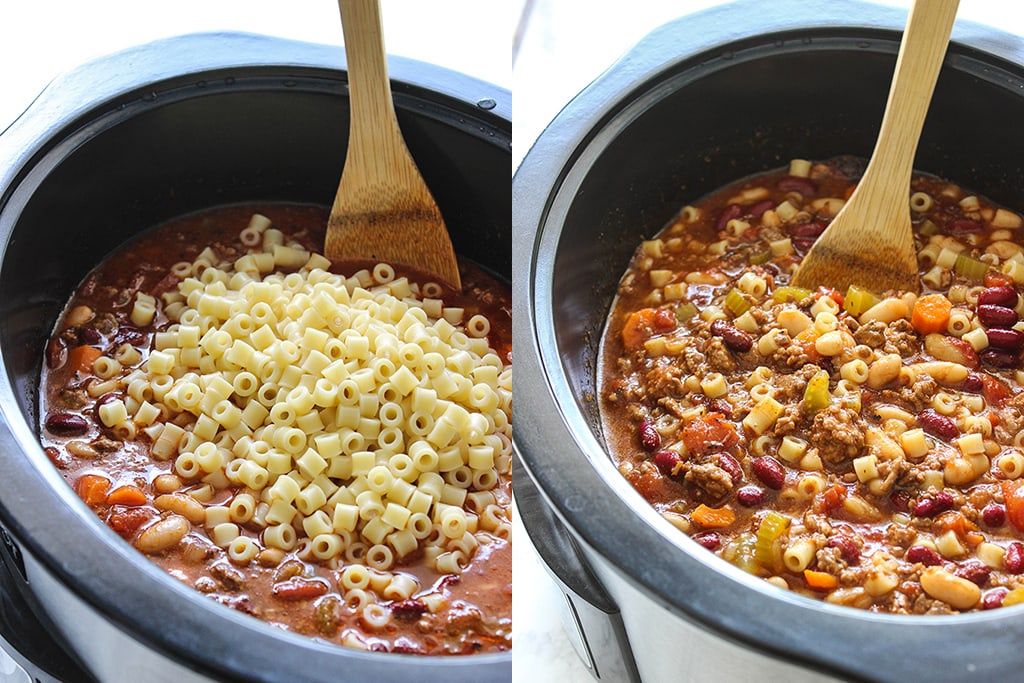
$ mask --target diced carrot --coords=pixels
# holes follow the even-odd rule
[[[652,333],[652,324],[655,314],[655,309],[650,308],[646,308],[635,311],[631,313],[624,326],[622,332],[622,337],[624,345],[627,349],[635,348],[641,345],[646,338]]]
[[[1018,479],[1014,480],[1005,480],[1001,482],[1007,516],[1012,525],[1018,530],[1024,530],[1024,479]]]
[[[692,521],[705,528],[722,528],[730,526],[735,520],[736,516],[733,510],[727,507],[715,508],[710,507],[704,504],[700,504],[691,514]]]
[[[68,366],[72,372],[76,372],[88,374],[92,373],[93,363],[103,353],[95,347],[84,345],[80,345],[70,350],[68,358]]]
[[[912,325],[920,334],[927,334],[945,332],[949,322],[952,304],[947,297],[941,294],[932,294],[919,297],[914,304],[911,320]]]
[[[685,423],[682,429],[681,438],[689,454],[699,455],[730,448],[738,442],[739,438],[734,425],[718,413],[709,413],[701,417],[693,419]]]
[[[78,494],[87,505],[94,506],[102,504],[106,502],[111,483],[109,479],[101,475],[93,474],[84,474],[78,480],[76,486],[76,490]]]
[[[816,342],[821,333],[817,327],[812,325],[799,332],[793,339],[793,343],[799,346],[803,352],[807,355],[809,362],[813,363],[820,359],[821,355],[816,348]]]
[[[838,579],[833,575],[826,572],[805,569],[803,573],[808,586],[815,589],[824,590],[829,590],[835,588],[838,584]]]
[[[148,499],[144,491],[138,487],[133,485],[123,485],[110,492],[106,499],[107,504],[112,505],[121,505],[134,507],[143,505],[147,503]]]

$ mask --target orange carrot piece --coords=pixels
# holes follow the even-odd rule
[[[947,297],[941,294],[932,294],[919,297],[914,304],[911,321],[913,327],[921,334],[927,334],[945,332],[949,321],[952,304]]]
[[[94,474],[85,474],[79,478],[76,484],[76,490],[78,494],[87,505],[94,506],[102,504],[106,502],[111,483],[110,480],[103,476]]]
[[[803,573],[808,586],[815,589],[824,590],[829,590],[835,588],[838,584],[838,579],[833,575],[826,572],[805,569]]]
[[[85,345],[81,345],[74,348],[69,352],[68,361],[68,366],[73,372],[86,373],[92,373],[93,363],[103,353],[95,347]]]
[[[656,310],[651,308],[646,308],[635,311],[631,313],[624,326],[622,332],[622,337],[624,345],[627,349],[635,348],[641,345],[646,337],[651,333],[653,320]]]
[[[133,485],[123,485],[110,492],[106,499],[107,505],[119,505],[136,507],[147,503],[148,499],[144,491],[138,487]]]
[[[713,508],[701,503],[691,514],[692,521],[705,528],[722,528],[727,527],[735,521],[736,516],[733,510],[727,507]]]

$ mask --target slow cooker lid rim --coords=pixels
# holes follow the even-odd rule
[[[558,178],[560,182],[566,175],[565,163],[566,150],[563,143],[570,139],[578,139],[582,134],[576,129],[588,121],[593,122],[607,114],[608,104],[607,99],[602,100],[599,94],[609,91],[615,96],[615,87],[603,87],[614,83],[614,76],[623,68],[621,64],[616,64],[573,100],[545,131],[517,172],[514,185],[538,178]],[[556,485],[548,486],[558,476],[558,472],[546,471],[542,463],[530,458],[531,451],[548,458],[550,451],[542,445],[553,442],[541,437],[553,434],[538,429],[536,434],[518,435],[517,442],[529,469],[542,479],[547,498],[554,501],[555,509],[564,520],[569,515],[570,527],[580,530],[575,521],[585,519],[594,509],[587,508],[575,514],[565,509],[564,502],[572,492],[568,487]],[[522,235],[524,227],[530,234],[521,236],[520,243],[534,247],[535,233],[550,217],[547,213],[552,200],[550,195],[527,200],[527,207],[516,205],[516,226]],[[538,273],[532,269],[533,248],[515,250],[517,260],[528,258],[532,261],[528,264],[518,263],[515,271],[530,273],[526,294],[517,297],[520,302],[515,314],[534,320],[533,297],[538,280],[547,277],[548,273]],[[523,363],[522,353],[516,370],[526,373],[526,384],[530,387],[546,385],[547,380],[542,369],[530,367],[530,363]],[[601,550],[599,530],[606,535],[609,530],[606,524],[600,530],[589,528],[583,537],[583,541]],[[518,343],[527,346],[526,355],[531,356],[538,352],[535,336],[524,337],[521,333]],[[519,409],[526,421],[550,419],[550,414],[534,415],[528,406],[521,403]],[[967,624],[977,624],[979,620],[971,617],[953,619],[960,622],[955,628],[962,628]],[[627,576],[632,575],[624,563],[618,560],[615,567]],[[555,437],[571,440],[570,431],[562,429]],[[659,595],[658,587],[644,584],[649,595]],[[999,57],[998,50],[982,49],[982,53]],[[930,630],[935,626],[944,631],[942,622],[926,626]],[[516,197],[527,195],[525,188],[515,193]],[[679,54],[678,35],[675,44],[675,54]],[[588,113],[585,104],[596,105]],[[628,81],[636,77],[634,73],[624,79]],[[578,150],[570,152],[576,159]],[[522,387],[524,382],[517,379],[517,384]],[[924,621],[914,625],[925,627]],[[553,194],[561,189],[556,185]],[[952,626],[947,620],[946,627]]]

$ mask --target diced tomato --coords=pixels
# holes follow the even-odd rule
[[[1003,273],[991,269],[984,275],[984,283],[986,287],[1000,287],[998,286],[1014,287],[1015,283],[1012,277]]]
[[[983,384],[983,395],[987,402],[992,405],[999,406],[1013,393],[1009,385],[998,378],[986,372],[980,373]]]
[[[675,329],[676,325],[676,320],[673,312],[667,309],[658,309],[653,318],[653,326],[656,331],[661,332],[666,332]]]
[[[823,286],[819,286],[817,291],[821,297],[827,297],[832,299],[842,309],[844,302],[844,298],[843,294],[832,288]]]
[[[139,529],[155,517],[155,513],[147,508],[135,507],[116,508],[110,515],[107,520],[107,525],[116,532],[124,537],[130,537]]]
[[[734,426],[718,413],[709,413],[686,424],[682,430],[682,440],[689,453],[698,455],[727,449],[735,445],[739,439]]]
[[[1008,480],[1001,483],[1004,499],[1007,517],[1013,526],[1019,531],[1024,531],[1024,480],[1018,479],[1016,480]]]
[[[830,512],[840,507],[847,496],[847,488],[840,483],[836,483],[821,493],[822,506],[826,512]]]

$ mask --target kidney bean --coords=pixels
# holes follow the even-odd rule
[[[962,390],[972,393],[979,393],[983,391],[984,387],[984,382],[981,376],[976,373],[970,373],[964,380],[962,384]]]
[[[798,253],[805,254],[813,245],[817,238],[815,237],[799,237],[792,239],[792,244]]]
[[[1003,306],[989,305],[986,304],[977,306],[977,314],[980,321],[985,327],[992,328],[1012,328],[1018,321],[1018,317],[1015,310]]]
[[[709,550],[716,550],[721,544],[721,537],[717,532],[711,531],[706,531],[694,535],[692,538],[703,547]]]
[[[915,563],[920,563],[926,566],[933,566],[942,564],[944,559],[935,551],[929,548],[922,546],[911,546],[906,553],[905,558],[908,562]]]
[[[1012,368],[1016,366],[1018,362],[1017,354],[1011,351],[1004,349],[992,348],[990,347],[979,354],[982,361],[993,367],[1000,368]]]
[[[775,206],[775,202],[769,198],[753,204],[747,211],[748,214],[755,217],[759,217],[766,211],[773,208]]]
[[[114,334],[111,340],[114,345],[118,346],[124,343],[128,343],[133,346],[139,347],[145,345],[146,341],[146,337],[141,331],[134,327],[122,324]]]
[[[716,226],[719,231],[724,230],[730,220],[738,218],[743,214],[743,208],[737,204],[730,204],[725,207],[720,215]]]
[[[661,436],[651,421],[645,420],[639,425],[639,431],[641,446],[646,450],[652,452],[657,450],[661,444]]]
[[[767,494],[763,489],[755,485],[746,485],[736,491],[737,501],[742,505],[749,507],[759,507],[767,500]]]
[[[991,568],[976,560],[970,560],[960,565],[954,573],[958,577],[963,578],[981,587],[987,583],[991,574]]]
[[[45,428],[49,431],[56,434],[70,435],[81,434],[87,431],[89,425],[85,418],[71,413],[52,413],[47,415],[45,422]]]
[[[1004,286],[998,286],[994,287],[988,287],[981,291],[976,302],[980,305],[991,305],[1004,307],[1014,309],[1018,302],[1018,294],[1012,287]]]
[[[713,335],[721,337],[726,346],[731,350],[737,352],[745,352],[750,350],[753,345],[753,337],[724,320],[716,320],[711,323],[710,330]]]
[[[682,459],[676,452],[668,450],[659,450],[654,455],[654,462],[663,473],[667,475],[671,475],[675,467]]]
[[[972,219],[959,219],[950,222],[946,227],[948,232],[953,235],[959,235],[982,232],[983,227],[981,223]]]
[[[731,455],[723,452],[718,454],[718,466],[729,474],[734,485],[739,484],[743,479],[743,471],[741,466],[737,460]]]
[[[102,340],[102,336],[99,331],[92,327],[83,327],[78,329],[77,336],[80,344],[87,345],[98,345]]]
[[[396,618],[409,620],[413,620],[417,619],[428,610],[426,603],[419,599],[411,598],[394,602],[391,604],[390,609]]]
[[[1008,594],[1009,590],[1004,587],[997,587],[983,594],[981,602],[981,610],[987,610],[994,609],[1002,606],[1004,598]]]
[[[954,504],[954,500],[951,494],[943,491],[938,493],[933,498],[924,498],[920,499],[914,504],[913,511],[914,515],[920,517],[934,517],[952,508]]]
[[[919,423],[925,431],[945,439],[950,440],[959,436],[959,430],[953,420],[947,416],[940,414],[933,409],[928,408],[919,413],[918,418]]]
[[[1006,514],[1005,507],[997,503],[991,503],[983,508],[982,513],[982,518],[985,524],[990,527],[1002,527],[1006,520]]]
[[[719,398],[709,401],[707,408],[707,412],[716,412],[721,414],[726,417],[732,416],[733,409],[732,404],[724,399]]]
[[[814,196],[817,192],[817,185],[811,180],[807,178],[796,176],[787,176],[780,179],[777,183],[777,188],[784,192],[798,192],[806,196]]]
[[[754,459],[751,464],[754,473],[766,486],[775,490],[781,489],[785,482],[785,469],[781,463],[773,457],[765,455]]]
[[[1013,329],[988,329],[987,334],[989,344],[993,347],[1013,351],[1017,351],[1024,347],[1024,332]]]
[[[901,489],[897,489],[890,495],[890,504],[894,510],[902,512],[909,512],[909,495],[907,491]]]
[[[795,224],[789,228],[789,233],[791,237],[796,238],[818,237],[823,233],[826,227],[824,223],[815,221],[805,223]]]
[[[836,535],[829,539],[827,546],[837,548],[845,561],[850,565],[855,565],[859,563],[861,555],[860,550],[854,541],[847,536],[841,535]]]
[[[67,349],[66,344],[62,338],[58,337],[51,337],[47,344],[45,355],[47,368],[52,370],[57,369],[63,366],[67,359]]]
[[[1019,574],[1024,572],[1024,544],[1019,541],[1012,541],[1007,545],[1004,557],[1004,567],[1007,572],[1011,574]]]

